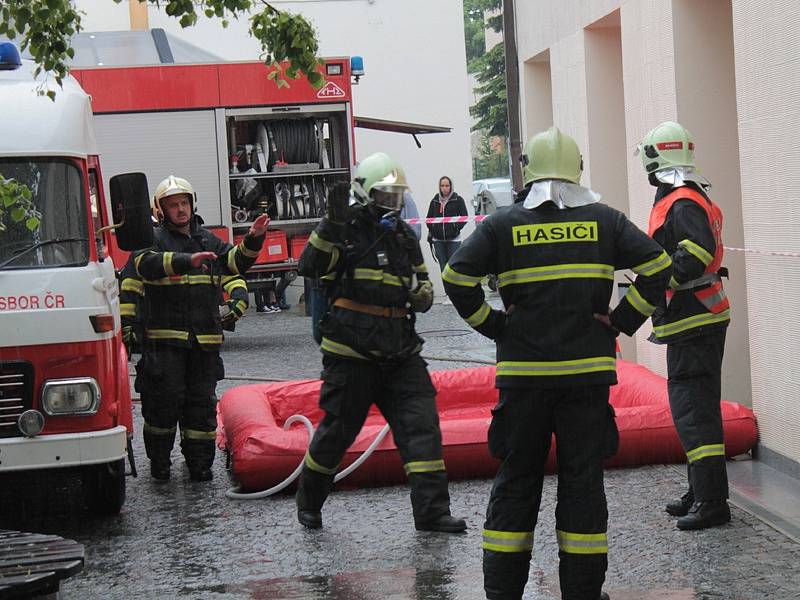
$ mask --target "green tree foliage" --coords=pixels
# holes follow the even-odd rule
[[[508,177],[509,171],[508,153],[505,144],[505,140],[501,139],[502,146],[499,153],[492,146],[490,137],[483,133],[477,147],[477,153],[473,160],[473,175],[475,179],[482,179],[496,177]]]
[[[36,210],[32,202],[32,192],[27,186],[20,184],[13,179],[6,179],[0,176],[0,233],[6,232],[8,221],[18,223],[23,222],[28,229],[34,230],[38,227],[41,215]]]
[[[463,5],[466,58],[468,65],[485,53],[485,33],[484,10],[483,5],[486,0],[464,0]]]
[[[138,0],[164,7],[167,14],[179,20],[182,28],[193,26],[201,15],[210,18],[222,18],[223,27],[227,26],[230,18],[250,16],[250,33],[261,45],[263,61],[273,68],[269,78],[276,80],[278,87],[288,87],[288,80],[305,75],[316,89],[324,85],[324,78],[317,70],[320,60],[317,55],[318,47],[315,30],[305,17],[278,10],[264,0]],[[29,51],[37,64],[37,74],[42,70],[53,76],[60,87],[68,72],[67,62],[75,55],[71,45],[71,37],[82,29],[80,13],[73,8],[70,0],[0,0],[0,34],[12,39],[21,37],[21,49]],[[56,91],[42,86],[39,92],[54,99]],[[280,68],[282,60],[289,63],[287,69]]]
[[[480,85],[474,90],[479,97],[477,103],[470,107],[470,115],[477,119],[472,129],[485,131],[490,135],[507,135],[508,129],[507,104],[507,95],[505,73],[505,57],[503,44],[497,44],[482,56],[474,61],[475,75]]]

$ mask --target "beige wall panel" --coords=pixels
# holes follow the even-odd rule
[[[628,169],[628,194],[631,219],[645,231],[655,190],[648,183],[639,156],[633,156],[636,145],[655,124],[668,119],[677,119],[677,99],[675,93],[675,82],[672,13],[670,0],[629,0],[622,3],[620,14],[622,40],[626,138]],[[646,341],[652,327],[647,322],[636,336],[636,357],[638,362],[661,374],[666,376],[666,348]]]
[[[692,0],[673,0],[675,48],[676,89],[678,102],[678,120],[692,132],[695,138],[697,166],[713,184],[711,196],[722,208],[724,215],[723,239],[726,246],[743,247],[743,236],[738,141],[738,122],[736,102],[734,56],[731,5],[731,0],[705,0],[699,3]],[[723,398],[751,405],[750,366],[748,331],[748,310],[744,255],[740,252],[727,252],[723,264],[729,268],[731,276],[724,284],[731,301],[732,321],[727,334],[726,347],[729,351],[723,365]]]
[[[733,25],[735,49],[742,201],[745,246],[755,250],[800,252],[800,148],[797,143],[800,132],[800,54],[800,21],[794,0],[733,0]],[[800,462],[800,354],[798,350],[800,334],[800,257],[783,258],[758,254],[747,254],[750,347],[752,371],[753,406],[759,420],[760,441],[765,447]]]
[[[584,155],[588,152],[588,124],[584,42],[582,29],[564,38],[550,48],[553,103],[553,123],[574,138]],[[586,161],[581,183],[591,187],[591,175],[588,161]]]

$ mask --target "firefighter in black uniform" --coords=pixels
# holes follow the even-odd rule
[[[527,579],[542,490],[544,466],[553,434],[556,438],[559,473],[556,519],[562,597],[568,600],[596,600],[609,597],[601,590],[607,567],[607,512],[603,481],[603,458],[616,453],[617,432],[609,399],[609,386],[616,383],[615,338],[620,331],[632,335],[652,313],[668,282],[671,261],[667,253],[620,212],[599,202],[599,195],[579,185],[583,163],[575,141],[554,127],[529,139],[523,154],[525,188],[520,201],[489,216],[461,246],[443,273],[444,286],[460,315],[479,332],[497,342],[496,384],[501,393],[489,430],[489,451],[502,461],[491,492],[483,534],[484,587],[488,599],[521,599]],[[609,313],[614,270],[631,268],[638,276],[623,300]],[[496,273],[504,310],[493,309],[486,303],[480,281],[488,273]]]
[[[681,529],[701,529],[729,522],[728,489],[721,412],[721,371],[726,333],[730,318],[730,307],[719,275],[724,249],[721,235],[723,217],[720,209],[707,195],[711,185],[695,169],[693,140],[691,134],[677,122],[665,122],[649,132],[638,148],[651,184],[657,188],[654,205],[650,216],[649,233],[672,257],[673,271],[668,290],[653,317],[653,342],[667,345],[668,386],[670,406],[675,426],[687,457],[689,489],[682,497],[667,503],[666,512],[678,517],[677,526]]]
[[[322,526],[321,510],[344,452],[356,438],[373,403],[377,405],[390,426],[409,480],[416,529],[457,533],[466,530],[465,520],[452,517],[434,389],[425,365],[419,355],[423,342],[414,330],[415,312],[427,312],[433,301],[433,291],[417,238],[408,225],[398,218],[407,184],[403,171],[384,153],[375,153],[360,162],[352,187],[354,205],[349,207],[350,186],[338,183],[329,198],[327,215],[312,234],[299,262],[299,274],[320,279],[330,308],[321,322],[323,365],[320,407],[326,412],[311,441],[301,474],[296,498],[299,522],[308,529]]]
[[[123,274],[121,289],[121,311],[123,318],[123,337],[129,346],[138,340],[143,355],[137,366],[136,390],[141,393],[145,448],[151,463],[151,475],[158,480],[170,479],[170,456],[178,424],[180,425],[181,447],[192,481],[211,480],[215,448],[215,393],[217,381],[225,377],[220,353],[223,323],[236,321],[248,306],[247,288],[241,276],[253,263],[262,245],[269,220],[266,215],[258,217],[241,243],[233,248],[202,226],[195,212],[196,198],[189,181],[171,175],[157,186],[154,198],[154,212],[160,224],[154,231],[154,246],[133,255]],[[230,299],[223,304],[222,289],[229,293]]]

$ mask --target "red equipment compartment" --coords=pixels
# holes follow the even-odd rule
[[[291,258],[296,261],[299,261],[300,257],[308,242],[310,235],[307,234],[303,235],[297,235],[293,236],[290,240],[290,251],[289,253]]]
[[[283,424],[292,414],[304,414],[316,425],[324,415],[318,405],[321,383],[318,379],[236,387],[224,394],[218,406],[218,446],[231,452],[234,475],[245,491],[262,490],[284,481],[303,459],[309,440],[305,427],[298,423],[284,431]],[[488,453],[487,435],[491,412],[498,399],[494,366],[430,373],[436,389],[443,443],[443,454],[449,479],[492,478],[499,463]],[[620,435],[619,452],[605,464],[610,467],[684,462],[686,458],[673,425],[668,402],[666,380],[642,366],[618,359],[617,368],[619,383],[611,388],[611,404],[615,407]],[[402,463],[390,433],[362,466],[337,485],[349,487],[388,485],[406,481]],[[722,409],[726,456],[730,457],[749,451],[757,441],[756,421],[752,409],[723,400]],[[376,407],[372,407],[362,430],[343,458],[340,470],[353,463],[375,438],[385,423]],[[552,474],[556,468],[554,443],[545,469]]]
[[[256,260],[256,264],[285,262],[289,256],[286,233],[280,230],[266,231],[266,236],[261,250]],[[244,236],[234,236],[234,244],[238,244],[242,240]]]

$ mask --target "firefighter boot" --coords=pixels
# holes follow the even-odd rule
[[[159,481],[166,481],[170,479],[170,461],[163,461],[151,460],[150,468],[151,476],[155,479]]]
[[[682,517],[677,520],[677,527],[682,530],[697,530],[722,525],[729,522],[731,518],[730,510],[727,501],[723,500],[719,500],[695,502],[689,510],[688,514]]]
[[[300,524],[309,529],[318,529],[322,527],[321,509],[332,485],[333,475],[328,475],[315,472],[304,466],[300,476],[296,495],[297,517]]]
[[[460,533],[465,531],[467,527],[464,519],[454,517],[448,514],[445,514],[430,522],[422,523],[416,523],[415,528],[420,531],[434,531],[448,533]]]
[[[673,516],[680,517],[686,516],[694,503],[694,496],[691,488],[687,492],[678,499],[675,499],[667,503],[665,509],[667,513]]]

